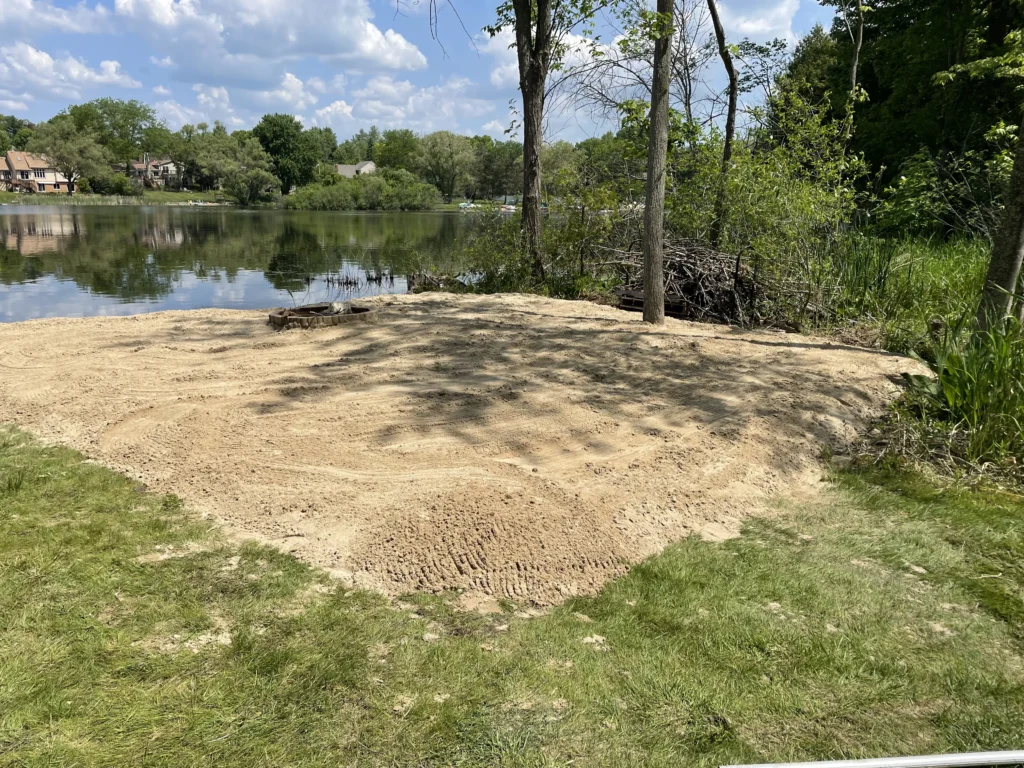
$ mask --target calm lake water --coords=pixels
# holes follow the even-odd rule
[[[210,308],[262,308],[325,301],[342,301],[383,293],[401,293],[407,290],[406,275],[433,269],[450,270],[455,241],[468,219],[455,213],[326,213],[174,207],[28,207],[0,206],[0,322],[59,316],[123,315],[171,309]]]

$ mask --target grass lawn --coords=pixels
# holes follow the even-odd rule
[[[97,205],[142,204],[147,205],[177,203],[182,204],[192,200],[198,201],[215,202],[223,200],[223,194],[216,192],[184,192],[157,190],[146,190],[142,199],[127,197],[104,196],[89,194],[77,194],[73,196],[50,194],[27,195],[8,192],[0,192],[0,203],[23,205]]]
[[[172,498],[153,495],[69,450],[45,447],[9,428],[0,440],[0,765],[293,766],[671,766],[1021,748],[1024,717],[1024,501],[1014,496],[939,492],[916,477],[843,474],[822,501],[747,525],[742,537],[718,545],[687,539],[635,569],[594,598],[576,600],[540,617],[523,612],[484,616],[453,611],[451,596],[408,596],[403,602],[336,587],[322,574],[270,548],[226,541]]]

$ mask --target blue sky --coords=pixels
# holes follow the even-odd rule
[[[442,6],[439,22],[440,42],[431,39],[425,0],[391,0],[0,0],[0,112],[41,121],[70,104],[101,96],[141,99],[153,104],[172,130],[187,122],[222,120],[230,129],[251,127],[263,113],[281,111],[299,115],[306,125],[332,126],[341,139],[369,125],[412,128],[419,132],[446,129],[499,136],[509,121],[509,101],[517,98],[514,54],[503,39],[488,40],[479,30],[494,19],[494,1],[452,0],[468,30],[479,38],[473,45],[450,10]],[[783,37],[794,41],[819,21],[827,24],[832,14],[812,0],[719,0],[730,39]],[[579,139],[609,126],[567,119],[558,128],[560,138]]]

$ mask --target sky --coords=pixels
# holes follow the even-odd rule
[[[490,39],[480,30],[495,19],[495,0],[451,0],[469,35],[445,0],[439,0],[438,39],[431,39],[426,0],[23,0],[0,0],[0,112],[39,121],[48,118],[68,105],[103,96],[150,102],[172,131],[187,123],[222,121],[229,129],[250,128],[266,112],[294,113],[307,126],[331,126],[341,140],[374,123],[382,128],[407,127],[421,133],[444,129],[472,135],[486,133],[500,138],[510,122],[509,102],[518,98],[515,53],[508,48],[509,37]],[[828,24],[831,14],[814,0],[719,0],[728,38],[763,40],[781,37],[794,43],[817,22]],[[602,132],[610,126],[567,116],[553,123],[560,139],[577,140]]]

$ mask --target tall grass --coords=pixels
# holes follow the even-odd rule
[[[973,311],[982,285],[989,252],[987,243],[979,238],[948,241],[929,239],[896,240],[859,235],[853,235],[840,241],[829,256],[826,271],[832,292],[828,300],[839,324],[875,325],[879,333],[879,344],[890,351],[904,353],[913,351],[927,355],[935,327],[948,326]]]
[[[968,462],[1006,464],[1015,467],[1024,457],[1024,328],[1016,318],[1008,318],[1005,322],[986,331],[977,331],[972,321],[962,320],[947,329],[934,348],[934,360],[928,363],[934,377],[908,376],[912,389],[912,401],[918,410],[924,426],[937,426],[945,435],[952,453]]]

